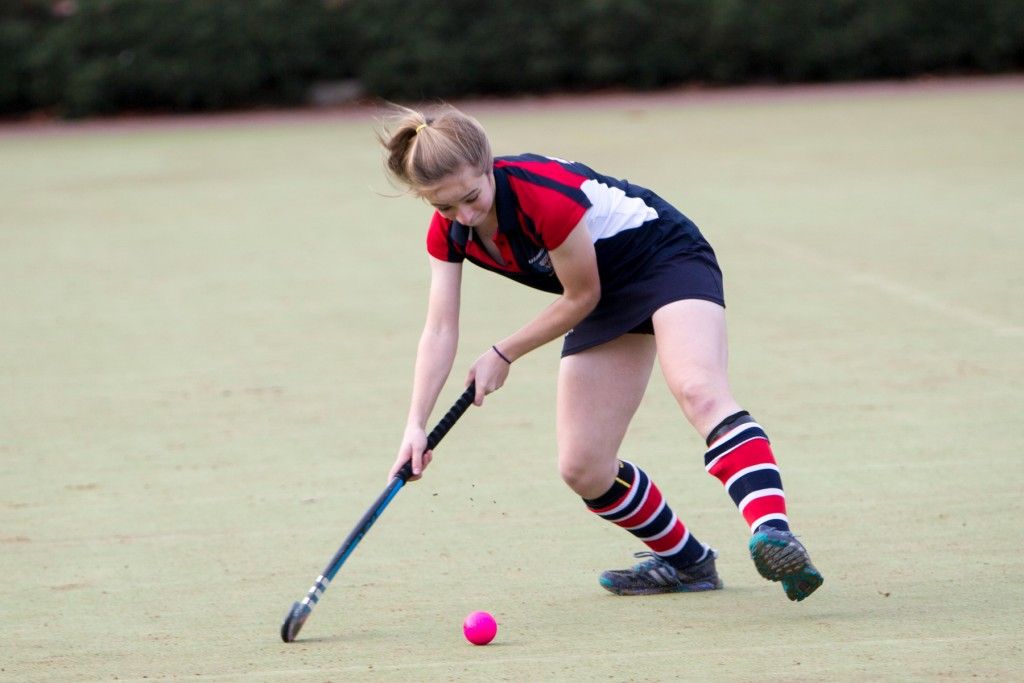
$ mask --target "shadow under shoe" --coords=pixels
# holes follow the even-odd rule
[[[628,569],[604,571],[598,581],[602,587],[617,595],[644,595],[679,592],[694,592],[721,589],[723,584],[716,571],[715,562],[718,553],[710,548],[705,559],[684,570],[678,570],[653,552],[645,551],[633,554],[638,558],[645,557],[649,558]]]
[[[788,598],[792,601],[801,601],[810,595],[821,586],[824,580],[820,572],[815,568],[805,547],[791,532],[777,529],[766,525],[761,525],[750,539],[749,546],[750,554],[758,571],[764,578],[781,583]]]

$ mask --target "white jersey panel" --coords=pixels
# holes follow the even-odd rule
[[[589,179],[581,184],[580,188],[593,205],[584,213],[584,219],[593,242],[614,236],[626,230],[634,229],[649,221],[659,218],[657,211],[639,198],[626,196],[624,191],[616,187],[612,187],[597,180]]]

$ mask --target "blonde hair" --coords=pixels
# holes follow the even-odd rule
[[[427,113],[391,104],[391,112],[377,136],[386,153],[385,164],[387,171],[393,178],[407,186],[414,192],[437,185],[443,179],[466,165],[483,173],[490,170],[493,160],[490,144],[484,129],[475,119],[448,105],[443,105]]]

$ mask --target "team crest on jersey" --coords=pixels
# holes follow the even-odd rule
[[[529,259],[529,265],[535,270],[542,273],[551,273],[553,269],[548,251],[544,249],[540,249],[533,257]]]

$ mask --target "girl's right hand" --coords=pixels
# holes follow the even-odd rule
[[[421,478],[423,470],[428,466],[432,459],[432,451],[426,451],[427,436],[423,428],[415,426],[407,426],[403,440],[395,461],[389,473],[388,481],[394,478],[406,462],[412,461],[413,474],[407,481],[415,481]]]

